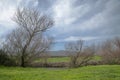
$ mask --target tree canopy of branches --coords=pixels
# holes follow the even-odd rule
[[[70,42],[65,45],[65,47],[67,51],[69,56],[70,56],[70,67],[78,67],[84,65],[90,60],[92,59],[94,52],[93,53],[94,49],[93,51],[92,47],[83,48],[84,46],[84,41],[82,40],[81,40],[74,42]]]
[[[17,63],[23,67],[25,67],[27,63],[31,62],[32,60],[38,56],[39,56],[39,54],[43,52],[48,49],[49,49],[50,45],[52,42],[52,38],[43,36],[43,32],[44,32],[48,29],[53,26],[54,23],[52,19],[45,15],[41,13],[37,10],[32,8],[27,8],[23,7],[25,8],[18,8],[13,18],[13,21],[17,23],[18,25],[17,29],[14,30],[8,35],[7,40],[4,46],[5,48],[5,49],[10,56],[16,58]]]
[[[120,38],[117,37],[117,38],[105,41],[102,45],[101,48],[102,53],[102,57],[103,61],[107,64],[120,64]]]

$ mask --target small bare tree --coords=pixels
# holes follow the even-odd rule
[[[116,58],[115,61],[117,64],[120,64],[120,38],[116,37],[118,38],[115,38],[114,42],[116,50],[115,48],[115,52],[114,57]]]
[[[86,63],[91,59],[93,53],[91,51],[90,53],[90,48],[83,49],[83,47],[84,41],[82,40],[80,40],[76,42],[71,42],[66,44],[65,47],[67,51],[70,58],[70,66],[72,67],[76,67],[81,66]],[[84,50],[85,50],[85,51],[84,52]]]
[[[41,64],[42,62],[43,66],[47,67],[48,63],[48,58],[49,60],[50,56],[48,52],[45,52],[40,55],[41,59]]]
[[[116,38],[114,39],[108,40],[103,43],[101,47],[102,53],[102,58],[105,63],[110,64],[120,64],[120,38]]]
[[[48,49],[49,49],[51,42],[52,44],[52,39],[49,37],[45,37],[43,36],[43,32],[44,32],[49,28],[53,26],[53,20],[51,19],[47,16],[39,12],[38,10],[34,9],[22,8],[18,8],[14,16],[13,20],[17,23],[19,27],[13,31],[9,34],[5,45],[4,46],[9,55],[17,59],[19,64],[23,67],[24,67],[27,65],[25,64],[30,62],[35,58],[41,53]]]

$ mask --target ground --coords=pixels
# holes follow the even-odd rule
[[[28,68],[12,67],[5,67],[1,66],[0,69],[0,80],[120,80],[120,65],[101,65],[97,66],[88,66],[76,68],[70,68],[72,69],[68,68]]]

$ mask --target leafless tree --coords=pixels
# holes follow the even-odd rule
[[[116,59],[115,60],[117,64],[120,64],[120,38],[118,36],[117,39],[116,37],[114,41],[115,47],[115,57]]]
[[[48,58],[49,60],[50,56],[48,52],[45,52],[40,55],[41,59],[41,64],[42,62],[43,66],[47,67],[48,63]]]
[[[103,43],[101,47],[102,53],[102,58],[105,63],[110,64],[120,64],[120,38],[116,38],[114,39],[108,40]]]
[[[9,55],[15,57],[13,58],[17,58],[18,62],[23,67],[25,67],[26,63],[29,63],[30,62],[35,58],[41,53],[48,49],[49,49],[50,45],[52,42],[52,38],[43,36],[43,32],[44,32],[48,29],[53,26],[53,22],[54,23],[52,19],[45,15],[41,13],[37,10],[32,8],[33,9],[29,8],[25,8],[26,7],[22,8],[18,8],[13,18],[13,22],[14,20],[18,25],[17,29],[13,30],[12,33],[9,34],[5,45],[4,46]]]
[[[86,63],[90,60],[92,56],[92,52],[90,52],[90,48],[87,48],[83,49],[83,47],[84,41],[82,40],[80,40],[76,42],[70,42],[65,45],[65,47],[70,58],[70,66],[73,67],[77,67],[82,65]]]

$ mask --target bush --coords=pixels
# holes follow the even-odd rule
[[[15,64],[14,60],[10,59],[10,58],[5,51],[1,50],[0,51],[0,65],[9,66],[15,66]]]
[[[108,40],[105,42],[104,43],[102,46],[102,59],[105,64],[120,64],[120,38],[116,38],[112,40]]]
[[[84,41],[82,40],[81,40],[74,42],[70,42],[65,45],[65,47],[69,57],[70,57],[70,65],[68,66],[73,67],[78,67],[87,65],[87,63],[91,60],[94,55],[95,52],[94,47],[93,45],[89,46],[83,48],[84,44]]]
[[[31,64],[27,66],[32,67],[44,67],[57,68],[69,67],[69,63],[67,62],[59,62],[49,63],[45,64],[41,62],[34,62],[36,63],[31,63]]]

